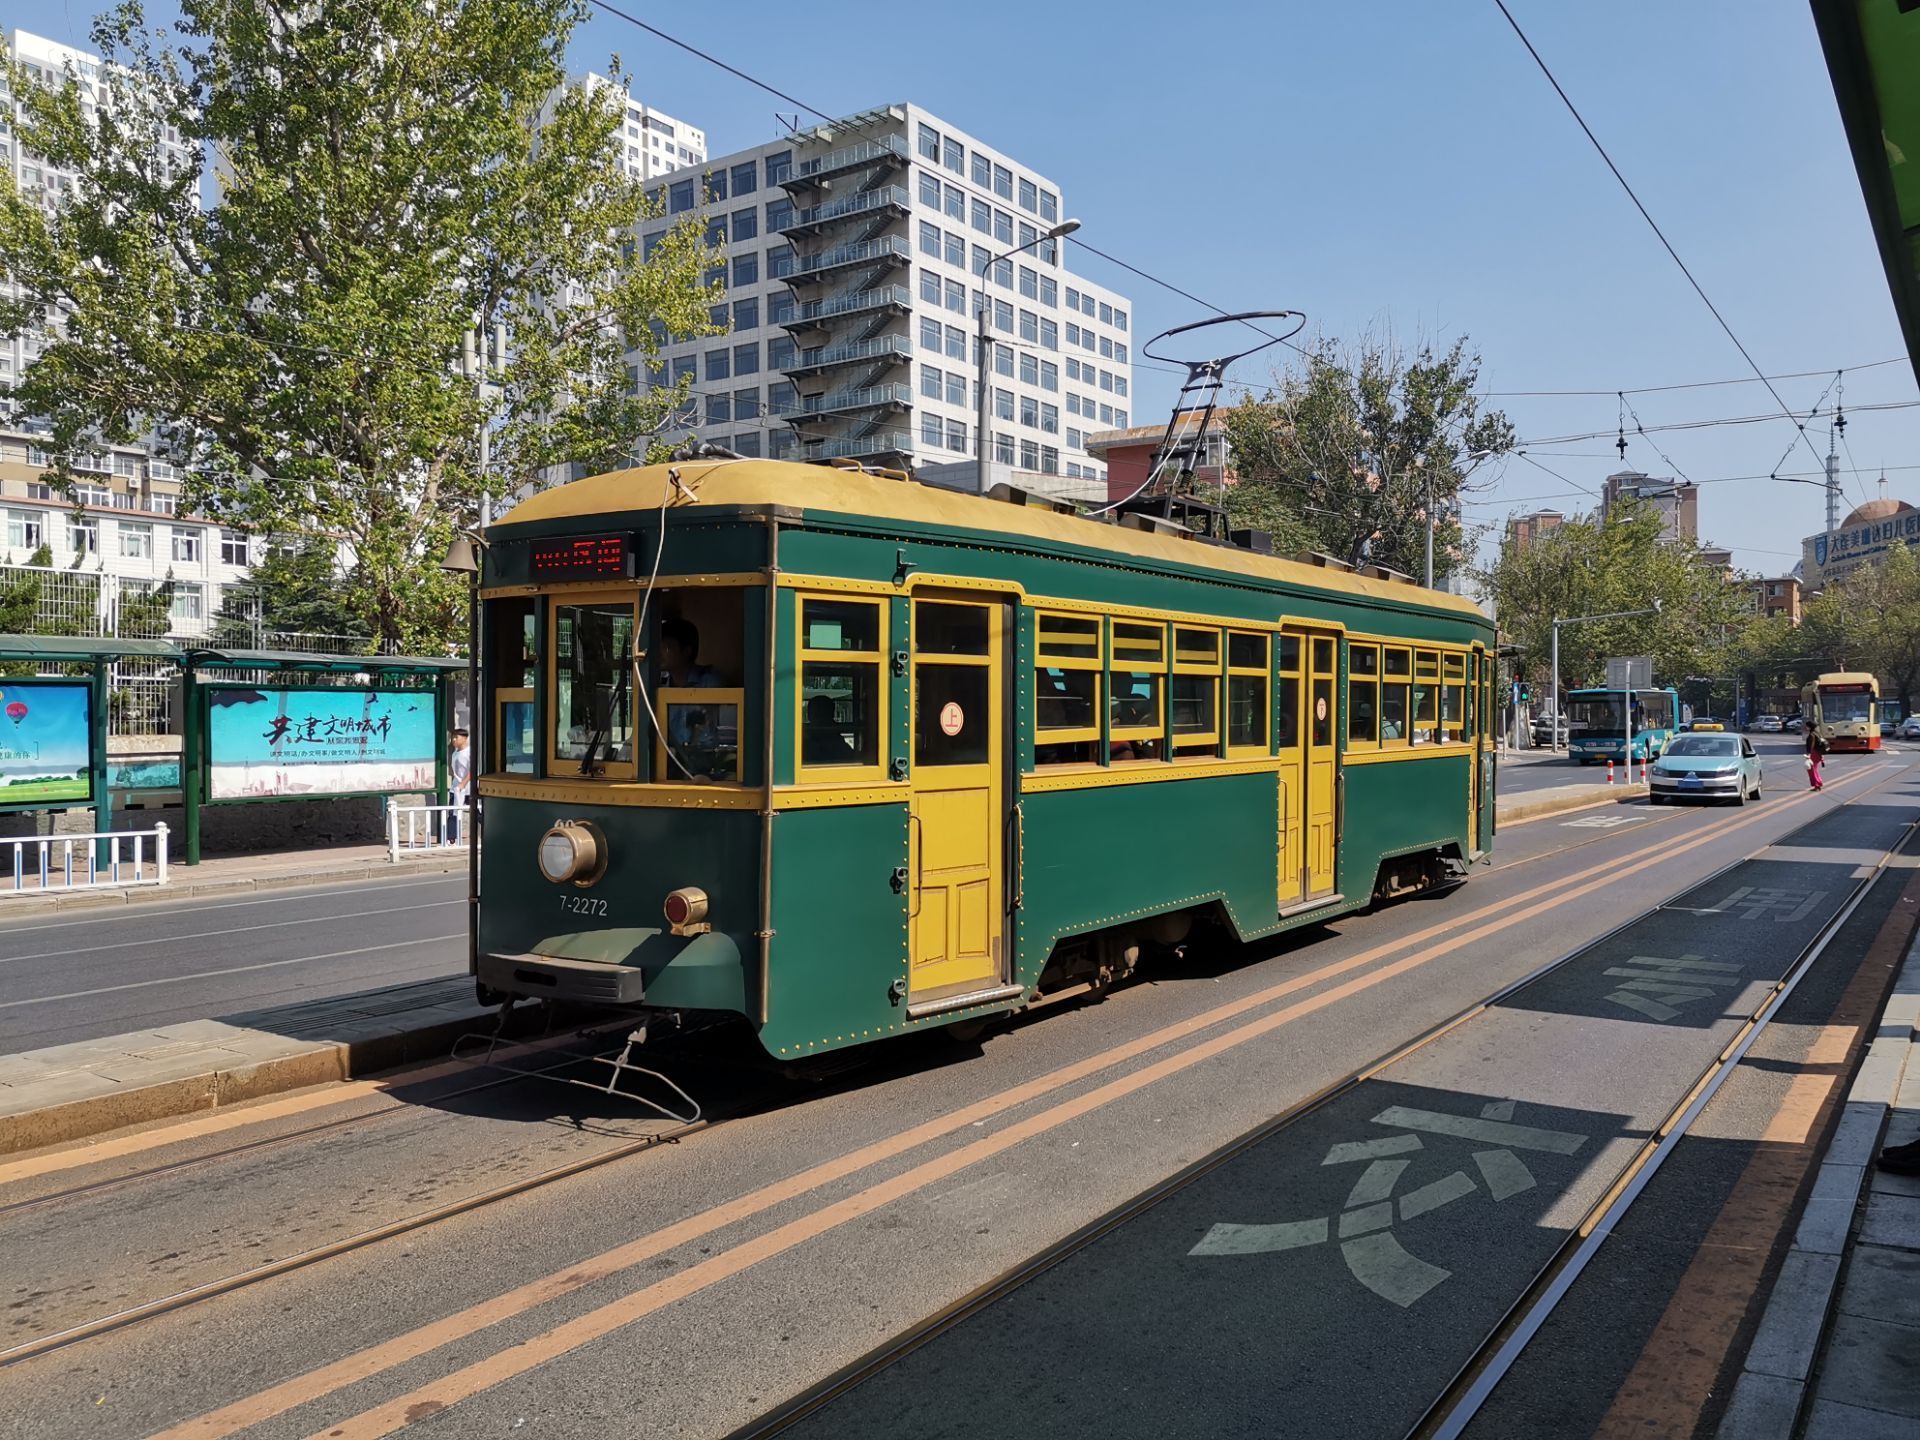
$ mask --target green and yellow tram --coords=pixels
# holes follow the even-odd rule
[[[1364,574],[865,472],[758,460],[700,460],[591,477],[532,496],[490,529],[484,562],[481,693],[489,707],[474,967],[483,996],[565,998],[746,1016],[771,1055],[796,1057],[1014,1010],[1125,975],[1145,953],[1209,924],[1243,940],[1326,920],[1384,897],[1449,883],[1492,846],[1494,628],[1471,603],[1378,572]]]

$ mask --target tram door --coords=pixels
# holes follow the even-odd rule
[[[1466,691],[1467,717],[1466,735],[1472,747],[1468,809],[1468,849],[1477,854],[1480,849],[1480,812],[1488,758],[1483,737],[1490,733],[1489,719],[1484,707],[1487,685],[1486,677],[1489,660],[1484,650],[1476,645],[1470,657]]]
[[[911,889],[909,899],[910,1000],[927,1000],[996,984],[1002,979],[1005,904],[1003,824],[1006,744],[1004,659],[1008,632],[1007,608],[998,601],[916,597],[913,603],[911,673],[912,784],[909,815]]]
[[[1337,636],[1328,632],[1286,630],[1280,636],[1277,699],[1281,838],[1278,895],[1282,911],[1310,904],[1333,893],[1335,880],[1337,775],[1338,771]]]

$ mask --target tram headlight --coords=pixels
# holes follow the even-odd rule
[[[571,883],[583,887],[593,884],[606,872],[607,854],[604,838],[592,824],[579,821],[561,821],[553,825],[540,839],[537,854],[539,868],[546,879],[555,884]]]
[[[709,905],[707,893],[697,887],[684,887],[670,892],[663,903],[663,912],[672,934],[684,937],[708,932],[712,928],[707,920]]]

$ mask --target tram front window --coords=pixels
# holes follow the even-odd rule
[[[1821,718],[1827,723],[1865,722],[1870,719],[1872,699],[1871,694],[1865,690],[1849,691],[1823,689],[1820,696]]]
[[[554,606],[554,755],[557,760],[579,762],[583,768],[604,764],[631,765],[633,761],[633,706],[631,669],[634,611],[630,602]]]

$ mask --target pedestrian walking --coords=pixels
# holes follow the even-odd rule
[[[451,733],[447,766],[450,795],[449,803],[457,808],[448,815],[447,843],[456,843],[460,840],[462,814],[469,801],[472,771],[472,756],[467,729],[456,727]]]
[[[1828,748],[1827,743],[1818,733],[1816,727],[1810,724],[1807,728],[1806,743],[1806,762],[1811,790],[1818,791],[1823,788],[1823,764],[1824,756]]]

